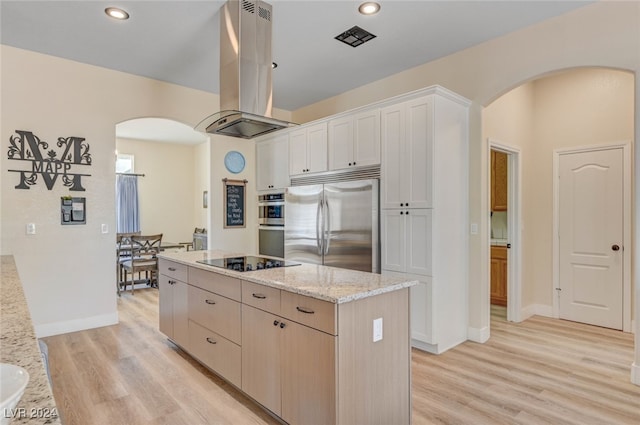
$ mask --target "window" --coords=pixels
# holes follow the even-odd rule
[[[116,173],[134,173],[134,155],[130,154],[116,154]]]

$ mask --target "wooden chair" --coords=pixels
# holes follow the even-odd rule
[[[153,285],[154,281],[157,282],[158,272],[158,263],[156,255],[160,252],[160,247],[162,238],[162,234],[154,235],[131,235],[131,257],[122,263],[125,274],[130,273],[131,279],[131,292],[133,295],[135,282],[134,275],[136,273],[145,272],[149,285]],[[124,280],[124,290],[128,284],[128,280]]]
[[[116,267],[116,281],[118,294],[120,294],[121,286],[126,279],[127,275],[122,265],[126,261],[130,260],[131,256],[131,245],[132,247],[131,237],[135,235],[140,235],[140,232],[132,232],[130,233],[117,233],[116,246],[117,250]]]

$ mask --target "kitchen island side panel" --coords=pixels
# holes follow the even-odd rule
[[[338,424],[401,425],[411,424],[411,360],[409,322],[409,288],[382,294],[339,305],[338,322],[339,345],[338,360]],[[383,333],[381,341],[373,342],[373,321],[382,318]]]

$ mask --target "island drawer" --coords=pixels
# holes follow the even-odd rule
[[[217,273],[204,270],[198,268],[190,267],[189,270],[189,284],[234,300],[240,302],[241,298],[241,282],[239,279],[233,278]]]
[[[279,315],[281,308],[281,290],[267,286],[244,281],[242,281],[242,302],[268,312]]]
[[[281,291],[281,315],[289,319],[333,335],[337,335],[337,328],[336,324],[337,312],[336,304],[310,297],[286,291]]]
[[[238,344],[241,342],[241,304],[235,301],[194,286],[189,285],[188,292],[188,311],[189,319],[209,329]]]
[[[188,274],[187,271],[188,267],[186,265],[164,259],[160,259],[158,263],[159,263],[159,267],[160,273],[170,277],[174,278],[183,282],[187,282],[187,278]]]
[[[189,339],[190,353],[206,366],[239,388],[241,385],[241,347],[218,334],[213,332],[193,321],[189,319]]]

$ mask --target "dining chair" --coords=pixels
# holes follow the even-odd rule
[[[147,276],[147,283],[153,287],[155,281],[157,286],[158,270],[158,263],[156,255],[160,252],[160,247],[163,234],[158,234],[154,235],[131,235],[131,257],[122,263],[125,274],[124,289],[126,290],[127,284],[131,284],[131,292],[133,295],[135,280],[134,275],[141,272],[145,272]],[[130,283],[126,277],[129,272],[131,279]]]
[[[118,233],[116,235],[116,281],[118,294],[120,294],[121,286],[126,279],[127,275],[123,267],[123,263],[131,259],[131,237],[135,235],[140,235],[141,232]]]

